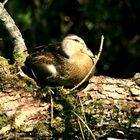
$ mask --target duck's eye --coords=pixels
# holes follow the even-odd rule
[[[79,42],[79,40],[78,39],[74,39],[74,41]]]

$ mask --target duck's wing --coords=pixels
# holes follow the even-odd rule
[[[46,78],[51,77],[55,77],[57,73],[56,67],[55,66],[54,55],[50,54],[52,53],[46,52],[47,53],[43,52],[38,52],[34,53],[30,55],[26,58],[25,65],[25,70],[24,72],[31,77],[38,81],[44,81]]]
[[[29,54],[39,53],[47,51],[52,52],[50,51],[55,52],[59,51],[57,52],[59,52],[61,48],[61,43],[53,43],[55,44],[43,45],[39,46],[34,48],[32,48],[28,50]]]
[[[28,50],[29,54],[32,55],[41,54],[45,54],[45,52],[55,53],[61,55],[62,57],[69,58],[69,56],[62,50],[62,46],[61,45],[63,44],[59,43],[54,43],[52,44],[39,46]]]
[[[61,43],[56,43],[58,44],[51,44],[47,46],[40,46],[35,48],[31,50],[30,55],[26,58],[25,65],[26,69],[25,73],[31,77],[33,77],[35,79],[42,79],[46,77],[55,77],[57,75],[56,64],[61,61],[65,59],[66,59],[66,57],[61,50]]]

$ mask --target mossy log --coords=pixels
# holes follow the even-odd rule
[[[47,138],[49,139],[54,138],[59,139],[57,138],[69,139],[67,138],[77,139],[81,139],[85,136],[87,139],[103,138],[108,137],[112,135],[112,133],[114,137],[118,131],[121,131],[121,135],[126,138],[139,138],[140,134],[140,74],[137,73],[133,78],[129,79],[120,79],[112,78],[104,76],[95,76],[91,78],[89,84],[85,89],[78,91],[74,91],[74,93],[70,93],[68,89],[60,88],[54,88],[50,90],[46,88],[42,89],[36,85],[36,84],[32,79],[23,77],[16,73],[16,69],[12,66],[8,64],[7,60],[1,57],[0,60],[0,104],[0,134],[1,138],[26,138],[33,139],[34,137],[41,138]],[[86,124],[91,131],[92,136],[85,125]]]

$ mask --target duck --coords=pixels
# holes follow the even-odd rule
[[[78,83],[84,79],[91,69],[94,63],[94,56],[90,49],[88,48],[87,47],[84,41],[81,37],[78,36],[73,34],[69,34],[61,41],[63,42],[54,43],[37,47],[31,50],[25,61],[25,74],[32,78],[38,83],[42,85],[55,86],[62,86],[71,88],[78,84]],[[86,80],[87,82],[94,74],[95,70],[92,71],[92,72]]]

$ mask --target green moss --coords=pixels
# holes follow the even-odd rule
[[[3,57],[0,56],[0,64],[3,65],[9,65],[8,60]]]
[[[19,52],[21,53],[13,52],[13,54],[15,61],[18,66],[22,66],[27,56],[27,54],[22,52],[23,53]]]
[[[64,119],[60,117],[56,117],[53,121],[52,126],[58,133],[61,133],[65,131],[65,123]]]
[[[63,104],[54,104],[54,106],[55,110],[60,111],[62,111],[64,109],[62,105]]]
[[[47,138],[45,137],[51,137],[52,135],[52,133],[49,129],[49,122],[43,121],[39,121],[34,127],[34,128],[33,132],[32,132],[35,137],[39,139],[43,138],[43,137]]]
[[[5,126],[8,122],[8,118],[6,114],[1,112],[0,115],[0,129]]]

